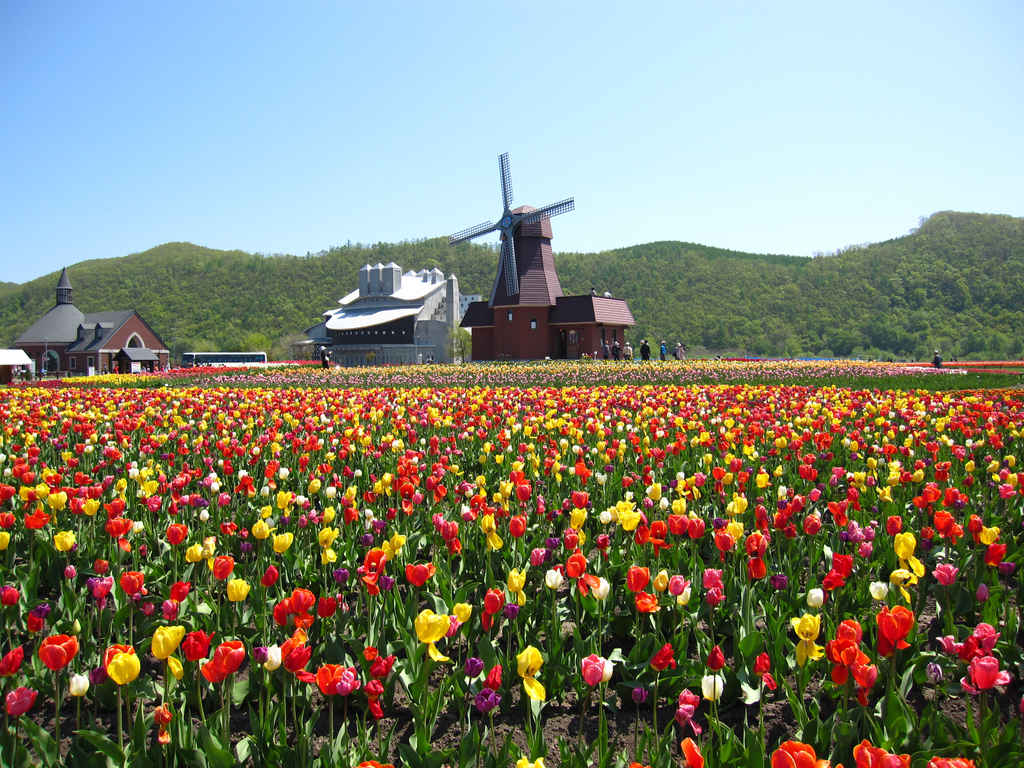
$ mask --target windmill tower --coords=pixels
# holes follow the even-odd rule
[[[508,154],[504,153],[498,158],[503,210],[498,221],[482,223],[451,235],[448,242],[453,245],[496,231],[501,235],[501,248],[489,301],[471,304],[462,323],[463,327],[473,328],[474,346],[473,359],[533,359],[568,356],[567,333],[562,329],[552,328],[552,315],[565,298],[556,270],[551,246],[552,232],[550,218],[574,210],[573,197],[536,209],[529,206],[512,207],[512,191]]]
[[[550,241],[552,237],[550,218],[574,210],[573,197],[537,209],[527,206],[512,208],[512,191],[508,152],[499,156],[499,166],[503,211],[497,222],[485,222],[451,235],[449,239],[450,246],[495,231],[501,232],[501,249],[494,282],[488,304],[491,308],[509,306],[550,306],[563,294],[556,272]]]

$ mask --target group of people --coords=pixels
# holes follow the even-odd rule
[[[627,341],[622,346],[616,338],[610,345],[602,339],[601,350],[594,353],[594,359],[606,359],[632,361],[634,357],[634,349],[631,343]],[[643,361],[650,361],[652,352],[647,339],[642,339],[639,349],[639,358]],[[677,360],[686,360],[687,347],[678,341],[671,352],[672,357]],[[659,346],[659,357],[661,361],[666,361],[670,353],[668,344],[663,339]]]

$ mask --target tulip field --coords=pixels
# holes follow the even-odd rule
[[[126,387],[132,377],[0,388],[0,695],[4,703],[0,766],[493,766],[748,766],[752,768],[1010,766],[1024,765],[1024,636],[1020,563],[1024,541],[1024,388],[963,389],[955,373],[863,364],[843,370],[818,364],[705,363],[691,382],[678,366],[671,382],[654,366],[584,366],[557,385],[564,363],[517,368],[467,367],[324,371],[307,366],[251,371],[192,371]],[[854,387],[829,383],[836,376],[856,377]]]

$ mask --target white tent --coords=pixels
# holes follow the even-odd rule
[[[0,349],[0,365],[6,366],[27,365],[31,365],[32,361],[22,349]]]

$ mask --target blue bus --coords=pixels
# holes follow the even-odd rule
[[[181,367],[186,368],[201,366],[224,366],[258,364],[263,364],[267,362],[266,352],[187,352],[182,354]]]

